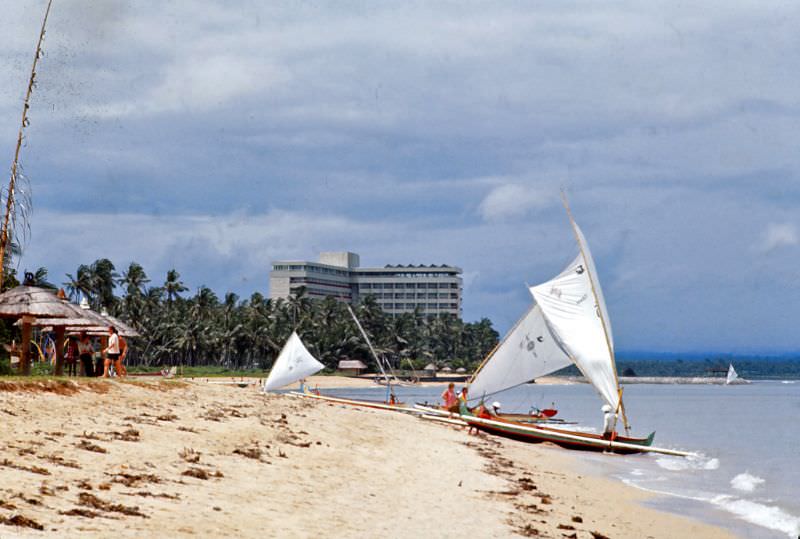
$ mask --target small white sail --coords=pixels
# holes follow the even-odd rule
[[[469,393],[472,399],[480,399],[528,382],[535,378],[549,374],[572,364],[571,360],[564,352],[552,336],[543,317],[541,309],[538,305],[533,305],[509,332],[504,339],[475,375],[469,387]]]
[[[297,334],[293,332],[275,362],[263,387],[264,391],[274,390],[296,382],[323,369],[324,365],[310,354]]]
[[[581,249],[580,254],[562,273],[553,279],[530,289],[552,332],[566,352],[613,410],[619,409],[620,401],[616,371],[613,354],[613,341],[604,300],[596,275],[595,267],[583,234],[573,220],[573,224]]]
[[[730,363],[726,378],[726,384],[730,384],[735,381],[738,377],[738,375],[735,370],[732,364],[733,363]]]

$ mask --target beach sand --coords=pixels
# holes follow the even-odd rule
[[[201,380],[89,381],[0,381],[0,448],[0,537],[38,537],[57,534],[64,537],[310,537],[492,537],[529,536],[564,538],[730,537],[726,531],[640,506],[647,495],[613,481],[580,473],[568,451],[469,434],[464,429],[428,422],[399,413],[349,407],[282,395],[264,395],[254,386],[211,384]]]

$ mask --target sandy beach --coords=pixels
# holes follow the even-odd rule
[[[464,430],[392,412],[354,408],[280,395],[264,395],[254,386],[211,384],[201,380],[89,381],[0,381],[0,415],[4,424],[0,438],[0,537],[57,535],[67,537],[192,537],[305,537],[319,535],[336,537],[505,537],[517,535],[561,538],[730,537],[726,531],[640,506],[646,494],[610,480],[579,473],[568,451],[469,434]]]

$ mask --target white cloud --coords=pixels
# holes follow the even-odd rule
[[[530,211],[540,210],[550,205],[553,200],[552,194],[545,193],[536,188],[520,184],[506,184],[494,188],[480,203],[479,212],[482,218],[486,221],[491,222],[511,220],[526,216]]]
[[[800,242],[800,237],[796,226],[788,223],[770,223],[763,234],[760,249],[765,252],[769,252],[782,247],[789,247],[798,245]]]

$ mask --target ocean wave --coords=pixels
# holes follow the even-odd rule
[[[622,481],[628,485],[645,491],[660,495],[709,503],[743,520],[755,525],[782,533],[793,539],[800,537],[800,517],[791,514],[777,506],[747,500],[728,495],[718,495],[697,491],[693,492],[687,491],[682,492],[671,489],[658,489],[653,486],[645,485],[636,480],[626,479]]]
[[[715,458],[709,458],[702,455],[691,455],[687,457],[660,457],[656,459],[656,464],[662,468],[671,471],[696,470],[714,470],[718,469],[720,464],[719,459]]]
[[[757,477],[746,472],[737,475],[729,482],[734,489],[746,492],[752,492],[759,486],[765,482],[764,478]]]
[[[795,516],[788,513],[779,507],[767,505],[726,495],[721,495],[712,499],[711,503],[729,512],[750,523],[787,534],[791,539],[796,539],[800,534],[800,517]]]

